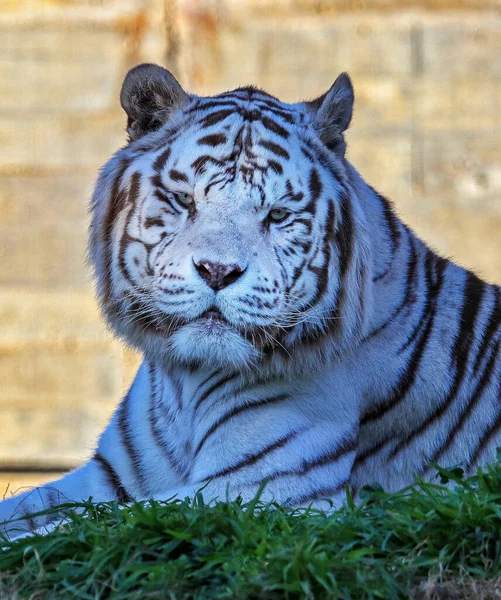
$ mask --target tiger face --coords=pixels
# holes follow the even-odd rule
[[[342,74],[325,97],[311,103],[285,104],[254,88],[244,88],[206,99],[186,94],[168,72],[154,65],[140,65],[127,74],[120,99],[128,115],[129,144],[106,164],[97,185],[93,201],[90,253],[95,267],[103,311],[114,329],[153,360],[216,368],[254,368],[271,360],[287,361],[307,344],[314,346],[335,329],[331,321],[338,319],[352,295],[343,292],[347,277],[361,277],[352,271],[359,252],[356,247],[357,208],[351,200],[345,171],[343,134],[351,118],[353,94],[349,78]]]

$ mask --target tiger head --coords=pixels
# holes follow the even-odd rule
[[[186,93],[170,73],[157,65],[140,65],[128,72],[121,91],[121,103],[127,115],[128,144],[114,155],[102,170],[93,196],[89,254],[95,270],[102,310],[115,332],[155,361],[227,369],[310,369],[324,363],[360,339],[366,323],[369,261],[363,214],[349,181],[343,135],[351,120],[354,98],[350,77],[342,73],[326,94],[313,101],[287,104],[252,86],[208,98]]]

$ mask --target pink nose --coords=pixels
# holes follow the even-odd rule
[[[209,287],[215,291],[221,290],[237,280],[244,273],[244,269],[235,264],[226,265],[209,261],[194,261],[195,267],[200,275],[206,282]]]

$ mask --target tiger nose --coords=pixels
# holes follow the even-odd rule
[[[209,287],[215,291],[218,291],[223,289],[241,277],[245,270],[235,264],[229,264],[229,265],[201,260],[203,261],[194,261],[195,267],[200,275],[206,282]]]

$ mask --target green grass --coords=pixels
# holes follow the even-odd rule
[[[64,509],[70,514],[69,522],[50,534],[4,543],[0,555],[0,598],[67,598],[160,599],[217,598],[241,599],[326,598],[412,598],[419,599],[470,598],[495,599],[501,594],[501,507],[501,463],[478,471],[475,477],[463,481],[460,471],[440,469],[442,481],[431,483],[417,481],[414,486],[394,495],[365,488],[362,502],[356,508],[348,495],[346,507],[329,516],[312,509],[290,510],[258,504],[245,506],[238,502],[208,506],[200,500],[121,507],[115,503],[93,505],[88,503]],[[447,480],[457,481],[452,489],[446,486]],[[78,506],[83,514],[73,510]]]

